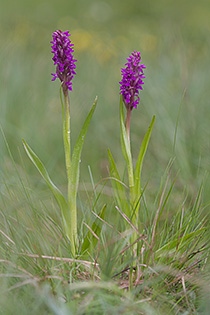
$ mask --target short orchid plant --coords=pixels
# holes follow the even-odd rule
[[[60,208],[64,231],[71,244],[72,256],[76,257],[78,250],[77,208],[77,198],[81,153],[82,149],[89,125],[96,107],[97,97],[82,127],[76,142],[75,147],[71,151],[70,109],[70,105],[69,94],[72,90],[72,81],[76,73],[76,60],[73,55],[73,45],[69,39],[70,35],[69,31],[63,32],[59,30],[53,33],[52,49],[54,65],[56,66],[56,70],[53,74],[53,82],[57,77],[61,82],[60,96],[61,100],[63,123],[63,137],[68,188],[67,199],[63,194],[54,184],[42,162],[25,141],[23,140],[24,147],[29,157],[51,190]],[[142,64],[140,52],[135,51],[129,56],[128,61],[122,71],[122,79],[120,82],[120,115],[121,137],[121,146],[123,155],[126,163],[129,183],[129,201],[126,192],[110,150],[108,150],[108,154],[110,170],[110,176],[112,180],[113,189],[115,193],[116,208],[123,213],[124,218],[129,222],[138,230],[139,210],[142,193],[141,186],[141,175],[142,165],[154,124],[155,116],[154,116],[142,142],[136,164],[134,169],[132,157],[130,135],[131,115],[132,111],[137,108],[140,99],[138,93],[142,90],[145,65]],[[133,232],[131,243],[135,245],[133,247],[134,253],[137,249],[136,240],[139,236]],[[126,120],[124,113],[124,104],[126,111]]]
[[[120,103],[120,115],[121,137],[121,148],[126,163],[129,183],[129,200],[127,200],[126,195],[125,186],[121,184],[122,182],[118,171],[110,150],[108,150],[110,170],[111,176],[117,180],[112,180],[113,188],[117,204],[116,208],[121,212],[126,222],[128,222],[133,228],[134,232],[131,238],[131,243],[134,254],[134,258],[137,257],[137,242],[142,236],[139,232],[139,215],[140,202],[142,194],[141,185],[141,173],[143,161],[152,132],[155,120],[155,115],[153,118],[142,142],[136,164],[134,170],[131,149],[130,133],[131,115],[134,108],[137,109],[140,100],[139,93],[144,83],[143,80],[145,78],[144,73],[145,65],[142,64],[140,52],[134,51],[128,58],[124,68],[121,71],[123,77],[120,82],[120,92],[121,96]],[[132,286],[132,275],[133,269],[131,266],[130,271],[130,286]],[[126,108],[126,120],[124,116],[124,104]]]

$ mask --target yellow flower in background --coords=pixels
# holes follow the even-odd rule
[[[74,39],[75,46],[77,47],[77,51],[80,52],[84,51],[89,50],[90,47],[93,42],[93,37],[91,33],[85,30],[81,29],[77,29],[73,31],[72,32],[72,36]]]
[[[99,33],[95,32],[89,32],[85,30],[81,29],[77,29],[72,32],[72,36],[74,39],[75,47],[77,47],[77,51],[79,52],[83,52],[87,51],[94,55],[98,62],[103,63],[105,63],[111,59],[116,53],[115,41],[111,38],[110,38],[108,33],[103,33],[103,37],[99,31]]]

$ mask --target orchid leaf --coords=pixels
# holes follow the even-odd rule
[[[139,201],[140,200],[141,192],[141,171],[144,158],[152,132],[154,125],[155,120],[155,116],[153,116],[152,120],[146,133],[142,142],[136,165],[135,170],[134,176],[134,180],[135,188],[134,187],[136,198],[137,196]]]
[[[70,194],[75,197],[78,188],[79,178],[79,165],[80,163],[81,153],[84,142],[88,129],[90,122],[96,107],[97,101],[97,97],[96,97],[92,107],[85,121],[78,137],[73,151],[71,169],[71,173],[70,177],[71,185],[71,189]]]
[[[37,169],[48,186],[52,192],[60,208],[62,215],[63,221],[67,236],[69,237],[69,233],[68,222],[70,222],[70,210],[68,204],[60,190],[56,187],[50,178],[50,177],[45,167],[39,158],[30,147],[26,142],[25,140],[22,140],[24,148],[28,156]]]

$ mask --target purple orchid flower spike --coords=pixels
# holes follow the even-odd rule
[[[73,51],[74,53],[73,46],[74,46],[71,42],[69,38],[71,34],[67,31],[63,32],[59,30],[56,30],[52,35],[53,37],[53,41],[51,41],[52,45],[52,52],[54,55],[52,59],[54,61],[54,65],[56,65],[56,73],[52,73],[53,77],[52,81],[53,81],[57,78],[59,78],[63,84],[63,90],[65,86],[68,90],[72,91],[72,80],[76,74],[75,69],[76,67],[75,62],[77,61],[73,56]]]
[[[127,58],[128,62],[124,65],[127,67],[121,69],[121,72],[123,76],[122,81],[118,82],[120,83],[120,94],[122,94],[124,103],[127,109],[133,110],[131,109],[136,108],[139,103],[140,98],[139,97],[139,90],[142,90],[142,85],[144,84],[143,79],[145,78],[143,70],[144,69],[146,68],[144,64],[141,63],[141,53],[135,51]]]
[[[143,79],[145,78],[143,70],[144,69],[146,68],[144,64],[142,64],[140,52],[135,51],[127,58],[128,62],[124,65],[127,67],[121,69],[121,73],[123,77],[121,81],[119,82],[120,84],[120,94],[122,94],[124,104],[125,104],[127,110],[126,123],[126,129],[129,142],[130,142],[130,131],[131,113],[133,108],[137,108],[137,104],[138,105],[140,100],[139,95],[139,91],[143,89],[143,83],[144,85]]]

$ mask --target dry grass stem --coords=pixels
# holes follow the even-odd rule
[[[42,255],[33,254],[25,253],[19,253],[19,255],[24,256],[30,257],[33,258],[39,258],[52,260],[59,261],[67,263],[79,263],[83,265],[90,266],[88,267],[95,265],[95,262],[91,262],[83,260],[74,259],[61,257],[50,256]],[[96,264],[97,267],[99,267],[99,264]]]
[[[0,229],[0,233],[8,239],[6,240],[8,240],[14,245],[15,245],[14,241],[1,230]]]
[[[109,227],[113,229],[113,226],[111,225],[103,219],[93,211],[91,212],[101,221],[105,224],[109,226]]]
[[[91,228],[84,222],[83,223],[89,230],[94,237],[99,241],[100,241],[99,238]]]

